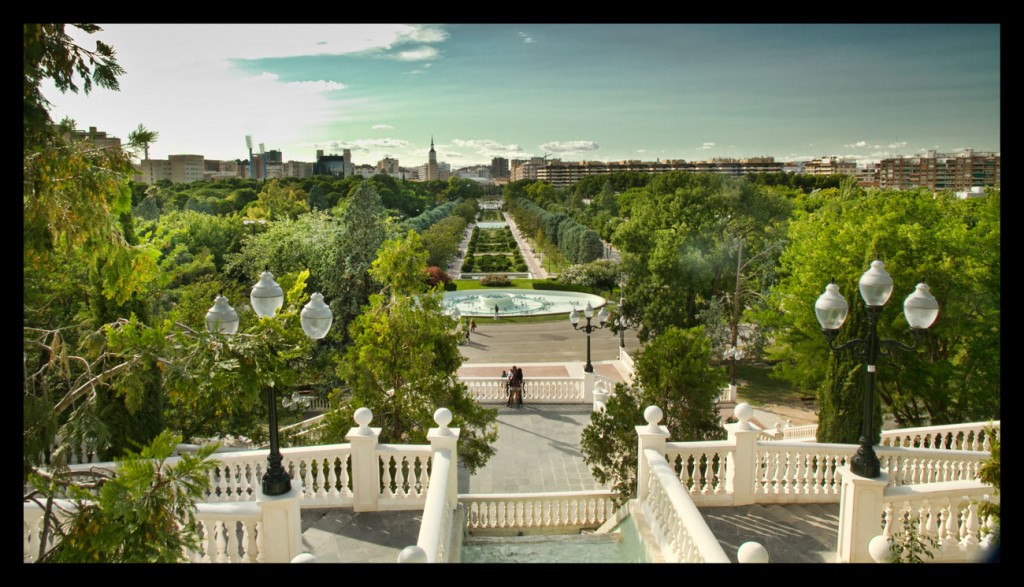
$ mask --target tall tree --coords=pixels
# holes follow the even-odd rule
[[[861,415],[849,405],[860,406],[864,371],[846,352],[830,353],[813,313],[814,301],[833,277],[850,306],[850,315],[835,344],[864,335],[862,302],[856,284],[873,259],[882,259],[896,286],[878,325],[879,336],[910,342],[910,334],[901,310],[902,301],[924,276],[940,306],[939,317],[914,352],[899,352],[878,362],[876,388],[885,407],[903,427],[999,418],[1000,365],[1000,193],[992,189],[985,198],[964,200],[922,189],[913,192],[844,190],[823,190],[809,198],[810,212],[798,212],[789,229],[789,246],[781,257],[780,282],[772,293],[773,311],[765,313],[763,324],[773,328],[777,374],[820,396],[820,440],[839,442],[857,441],[853,434],[828,435],[827,430],[859,430]],[[847,418],[853,422],[832,423]]]
[[[350,326],[352,342],[343,358],[339,358],[338,372],[351,388],[351,395],[335,394],[340,409],[328,413],[327,441],[340,442],[352,424],[352,415],[358,407],[368,407],[374,414],[373,425],[382,427],[380,441],[399,443],[426,443],[426,432],[434,425],[433,414],[437,408],[446,407],[453,413],[452,426],[461,428],[458,449],[460,460],[471,472],[484,465],[493,452],[492,446],[497,437],[495,410],[484,408],[469,395],[465,385],[457,380],[457,370],[464,360],[460,352],[454,321],[441,310],[441,293],[427,291],[422,277],[427,255],[416,233],[410,231],[405,238],[385,242],[370,272],[372,277],[386,286],[382,291],[371,296],[369,306]]]
[[[636,382],[631,386],[619,385],[608,401],[605,410],[594,412],[581,437],[581,450],[597,481],[609,484],[617,493],[613,500],[620,505],[635,495],[638,448],[635,426],[644,423],[643,413],[647,406],[655,405],[663,411],[663,423],[668,429],[673,440],[690,441],[721,439],[726,436],[715,403],[726,380],[723,369],[712,366],[711,346],[699,327],[684,330],[673,327],[663,332],[642,350],[636,360]]]

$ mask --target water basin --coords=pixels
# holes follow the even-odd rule
[[[518,316],[568,313],[575,309],[582,312],[588,303],[596,310],[606,303],[605,298],[597,295],[575,292],[511,289],[479,289],[445,292],[442,304],[446,311],[456,307],[462,316],[494,316],[496,312],[500,316]]]

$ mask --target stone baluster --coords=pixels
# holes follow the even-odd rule
[[[659,424],[663,416],[662,410],[656,406],[647,406],[644,412],[644,417],[648,424],[644,426],[635,426],[638,437],[638,474],[637,479],[638,487],[637,492],[638,498],[642,503],[650,492],[649,483],[650,471],[644,451],[649,448],[654,450],[661,455],[665,454],[666,444],[669,434],[667,427]]]
[[[227,524],[222,521],[216,521],[213,525],[215,533],[216,552],[214,560],[219,563],[231,562],[229,556],[230,551],[229,546],[235,543],[234,537],[234,533],[227,530]],[[237,544],[235,544],[235,552],[237,552]]]
[[[936,520],[939,515],[939,507],[931,501],[926,500],[922,505],[921,515],[924,520],[920,528],[920,534],[925,537],[936,541],[938,537],[938,532]]]
[[[958,514],[953,499],[946,498],[941,507],[941,517],[938,530],[940,549],[943,551],[950,552],[957,547],[958,538],[956,535],[958,532]]]
[[[380,473],[377,449],[380,428],[370,428],[369,425],[372,420],[372,412],[364,406],[356,410],[353,417],[358,426],[351,428],[345,439],[350,441],[351,451],[352,485],[353,493],[353,509],[358,512],[367,511],[376,511],[380,492]]]
[[[978,502],[970,501],[967,507],[967,518],[964,527],[964,532],[962,537],[961,544],[973,549],[977,548],[979,544],[980,523],[978,513]]]
[[[733,505],[748,505],[754,503],[755,484],[757,480],[757,442],[758,432],[749,422],[753,414],[753,408],[746,402],[735,405],[734,414],[739,422],[724,425],[728,432],[728,439],[735,444],[727,457],[726,474],[726,490],[733,494]]]

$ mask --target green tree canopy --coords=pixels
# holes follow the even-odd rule
[[[830,353],[814,315],[814,302],[833,277],[850,306],[850,315],[835,344],[864,335],[863,306],[856,283],[874,258],[882,259],[896,286],[878,325],[879,336],[910,342],[910,334],[900,306],[924,275],[940,307],[939,317],[916,350],[882,358],[877,368],[877,390],[885,406],[902,426],[976,421],[999,417],[1000,369],[1000,193],[993,189],[985,198],[960,200],[948,194],[936,194],[924,189],[912,192],[847,190],[824,190],[811,197],[812,211],[798,213],[789,229],[789,246],[781,257],[780,280],[772,295],[774,311],[765,314],[764,325],[773,327],[778,374],[808,390],[817,390],[822,407],[819,430],[840,429],[848,431],[819,439],[845,442],[856,441],[849,430],[859,430],[864,367],[851,359],[849,352]],[[847,422],[840,427],[834,420]]]
[[[620,505],[635,495],[638,458],[638,443],[635,427],[644,423],[643,413],[647,406],[655,405],[663,411],[663,425],[667,426],[673,441],[693,441],[723,439],[725,434],[715,403],[726,381],[724,369],[712,366],[710,344],[699,327],[685,330],[671,327],[649,343],[636,358],[636,380],[633,386],[618,385],[606,405],[606,410],[592,413],[590,422],[581,435],[581,450],[597,481],[609,484],[618,494],[614,499]]]
[[[461,461],[471,472],[482,466],[493,453],[492,446],[497,437],[495,410],[484,408],[469,395],[465,385],[457,380],[457,370],[463,361],[454,322],[441,308],[441,293],[427,292],[422,275],[427,256],[416,234],[411,231],[404,239],[387,241],[381,249],[371,271],[373,279],[385,284],[385,291],[371,295],[369,306],[350,326],[352,343],[338,365],[338,373],[351,389],[351,395],[335,394],[339,409],[328,413],[327,442],[341,442],[353,422],[352,415],[358,407],[367,406],[374,414],[373,425],[382,428],[380,441],[396,443],[426,443],[427,430],[435,425],[432,415],[437,408],[446,407],[454,414],[451,426],[461,428],[458,450]]]

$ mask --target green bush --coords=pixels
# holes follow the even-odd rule
[[[532,282],[533,289],[538,290],[564,291],[588,293],[599,295],[595,289],[590,287],[561,283],[557,281],[548,279],[550,280],[536,280]]]

